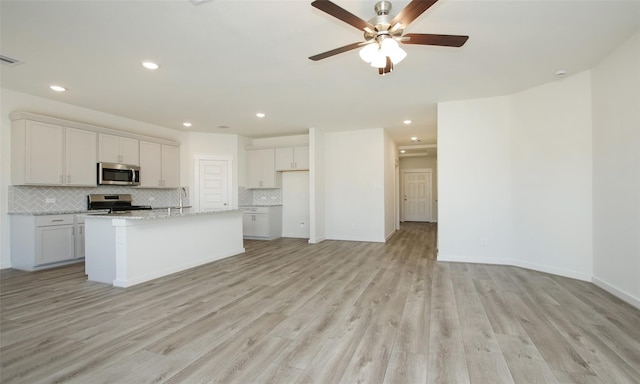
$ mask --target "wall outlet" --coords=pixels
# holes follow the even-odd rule
[[[149,197],[148,200],[151,201],[155,201],[155,197]]]
[[[488,242],[488,241],[487,237],[481,237],[480,240],[480,245],[482,246],[486,246]]]
[[[267,197],[263,196],[259,199],[262,200],[266,200],[266,198]]]
[[[48,204],[52,204],[56,203],[56,198],[51,197],[47,197],[46,199],[45,197],[45,203]]]

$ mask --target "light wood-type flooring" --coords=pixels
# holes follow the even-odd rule
[[[640,312],[589,283],[509,266],[436,262],[434,253],[436,225],[423,223],[406,223],[387,244],[331,241],[311,246],[301,239],[281,239],[267,242],[245,241],[246,253],[127,289],[86,282],[82,264],[33,273],[10,270],[1,271],[0,383],[324,383],[640,383]]]

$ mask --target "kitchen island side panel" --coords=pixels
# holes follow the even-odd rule
[[[112,236],[107,240],[112,243],[110,255],[100,254],[104,258],[113,260],[113,273],[111,281],[100,281],[120,287],[129,287],[144,282],[244,252],[242,236],[242,215],[240,210],[207,214],[187,215],[144,220],[121,218],[111,220],[100,218],[86,220],[88,228],[100,221],[109,223]],[[94,237],[87,230],[87,243],[93,243]],[[87,254],[87,260],[93,259],[94,254]],[[97,281],[92,275],[88,273],[89,280]],[[110,267],[112,263],[102,263]]]

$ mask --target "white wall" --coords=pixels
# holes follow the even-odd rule
[[[438,238],[439,260],[487,263],[508,263],[511,255],[511,240],[510,139],[510,97],[497,97],[475,100],[441,103],[438,107],[438,164],[439,178],[438,183],[439,211]]]
[[[184,134],[181,146],[181,184],[189,186],[189,201],[195,201],[195,162],[196,156],[218,156],[222,159],[226,158],[230,158],[232,162],[232,192],[230,208],[238,208],[238,186],[239,176],[238,165],[239,161],[238,148],[239,137],[237,135],[194,132]]]
[[[325,193],[326,215],[326,239],[385,242],[385,206],[384,129],[369,129],[363,130],[325,133]]]
[[[242,136],[238,136],[238,141],[237,152],[238,160],[237,164],[238,174],[238,186],[246,186],[248,181],[247,162],[247,156],[246,147],[251,145],[252,139]]]
[[[180,142],[181,132],[170,129],[88,109],[57,101],[29,95],[4,88],[0,88],[0,217],[0,268],[10,268],[10,247],[9,240],[10,230],[7,209],[8,204],[7,191],[10,184],[10,171],[11,153],[10,149],[11,125],[9,118],[9,113],[18,110],[80,122],[107,128],[116,129],[133,133],[162,138]],[[60,99],[64,101],[64,95],[60,95]]]
[[[640,309],[640,32],[613,52],[593,69],[592,82],[593,106],[593,169],[594,275],[593,282],[630,302]]]
[[[399,211],[399,184],[396,173],[396,165],[399,171],[399,164],[397,147],[395,143],[385,131],[384,133],[384,220],[385,226],[384,230],[385,240],[389,239],[395,232],[398,223]]]
[[[309,243],[318,243],[326,240],[326,231],[325,176],[325,133],[314,128],[309,128],[309,145],[310,167],[309,173],[310,183],[310,234]]]
[[[591,162],[590,73],[586,72],[566,79],[541,86],[510,96],[445,103],[439,109],[438,161],[439,169],[439,247],[441,260],[507,263],[590,281],[592,270],[592,258],[591,233]]]
[[[592,243],[584,239],[592,239],[592,183],[591,98],[590,71],[579,74],[516,94],[511,97],[511,140],[510,144],[512,215],[512,263],[525,267],[586,280],[590,280],[592,273]]]
[[[282,172],[282,236],[296,238],[309,238],[310,234],[309,228],[310,214],[310,210],[309,175],[309,171],[295,171],[291,172]]]
[[[309,143],[309,135],[305,134],[306,135],[298,135],[284,136],[265,138],[259,138],[253,139],[251,145],[258,147],[280,147],[303,146],[307,146]]]

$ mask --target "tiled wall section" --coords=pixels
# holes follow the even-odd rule
[[[45,212],[78,211],[87,210],[87,195],[92,194],[132,194],[133,205],[149,205],[153,207],[166,207],[178,205],[180,189],[139,189],[122,186],[102,186],[94,188],[51,187],[9,186],[8,195],[8,212]],[[188,205],[188,197],[182,201],[184,205]]]
[[[238,192],[239,206],[248,205],[278,205],[282,204],[282,198],[281,189],[248,189],[240,187]]]
[[[238,192],[238,205],[241,206],[251,205],[253,202],[253,190],[250,190],[243,187],[239,187]]]

